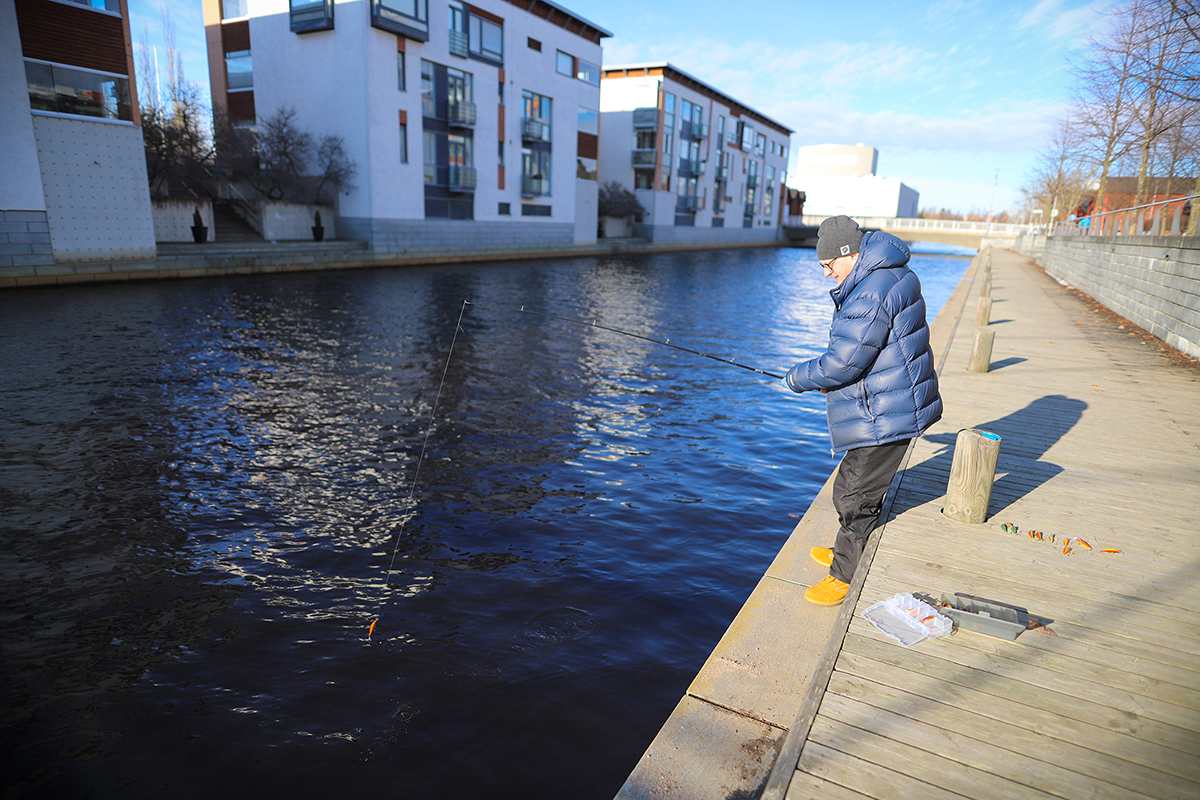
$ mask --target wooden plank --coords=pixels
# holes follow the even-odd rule
[[[865,759],[849,755],[816,741],[811,741],[805,746],[798,765],[798,771],[810,776],[841,785],[876,800],[969,800],[977,795],[973,793],[965,795],[951,792],[934,785],[914,779]],[[813,800],[802,795],[798,797],[789,790],[786,800]]]
[[[1154,766],[1127,759],[1128,751],[1143,743],[1093,726],[1078,726],[1086,736],[1087,746],[1074,739],[1054,735],[1060,717],[1040,710],[1008,703],[999,703],[993,698],[963,689],[947,692],[941,684],[876,663],[859,665],[861,670],[882,669],[895,682],[903,682],[908,690],[838,670],[831,680],[828,691],[878,708],[895,710],[905,717],[945,730],[954,736],[970,739],[986,735],[987,744],[1002,747],[1027,760],[1066,766],[1072,771],[1090,776],[1104,776],[1104,781],[1154,797],[1200,798],[1200,783],[1165,772]],[[1015,722],[1007,722],[995,717],[994,705],[1005,705]],[[1030,724],[1028,718],[1031,711],[1046,725]],[[1153,753],[1161,759],[1163,751],[1156,748]],[[1108,746],[1106,750],[1095,749],[1097,743]],[[958,749],[972,745],[955,742]],[[1020,709],[1021,713],[1011,714],[1013,707]]]
[[[899,655],[894,651],[903,650],[868,623],[856,621],[852,625],[843,651],[870,658],[900,667],[939,675],[949,682],[987,690],[1009,699],[1056,711],[1064,716],[1156,742],[1179,752],[1192,754],[1200,752],[1200,735],[1197,731],[1197,715],[1162,702],[1136,696],[1034,669],[1001,658],[978,655],[964,648],[950,646],[950,641],[920,653],[910,649]]]
[[[985,735],[976,729],[975,736],[960,733],[840,694],[827,693],[822,709],[821,722],[838,722],[825,728],[814,725],[814,739],[861,757],[865,757],[899,772],[952,791],[986,797],[1007,796],[1025,796],[1038,793],[1074,800],[1098,797],[1131,800],[1150,800],[1150,796],[1053,762],[1035,759],[1020,751],[999,746],[990,739],[995,730],[990,727]],[[1026,734],[1027,748],[1032,750],[1049,748],[1053,741],[1037,734]],[[831,732],[838,743],[818,738]]]

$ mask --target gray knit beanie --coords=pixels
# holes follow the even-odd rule
[[[862,236],[862,232],[855,221],[844,215],[826,218],[820,225],[818,232],[817,254],[818,260],[823,262],[843,256],[854,254],[859,252]]]

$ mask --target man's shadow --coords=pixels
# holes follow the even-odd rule
[[[1046,452],[1080,420],[1088,403],[1062,395],[1050,395],[1035,400],[1022,409],[999,419],[974,424],[970,427],[995,433],[1002,438],[997,467],[998,478],[994,479],[988,511],[989,517],[999,513],[1016,501],[1062,472],[1060,465],[1041,460]],[[950,473],[957,433],[925,434],[924,440],[942,445],[941,449],[930,459],[919,465],[921,469],[935,470],[944,488]],[[922,501],[914,496],[911,505],[917,505]],[[905,509],[895,508],[892,513],[899,513]]]

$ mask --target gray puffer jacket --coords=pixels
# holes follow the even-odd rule
[[[864,233],[857,262],[845,280],[830,293],[836,306],[827,350],[817,358],[796,365],[785,375],[785,382],[792,391],[826,390],[828,424],[834,453],[916,437],[942,416],[942,406],[919,279],[907,266],[911,252],[901,240],[884,232]]]

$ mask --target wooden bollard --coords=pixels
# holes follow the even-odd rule
[[[984,275],[981,288],[980,297],[991,298],[991,275],[989,271]]]
[[[957,435],[945,501],[942,514],[957,521],[975,524],[985,522],[1002,440],[997,434],[977,429],[964,429]]]
[[[979,329],[975,335],[970,362],[968,367],[969,371],[987,373],[989,369],[995,333],[991,330]]]
[[[992,299],[989,297],[979,297],[976,321],[977,326],[986,326],[990,324],[990,313],[992,305]]]

